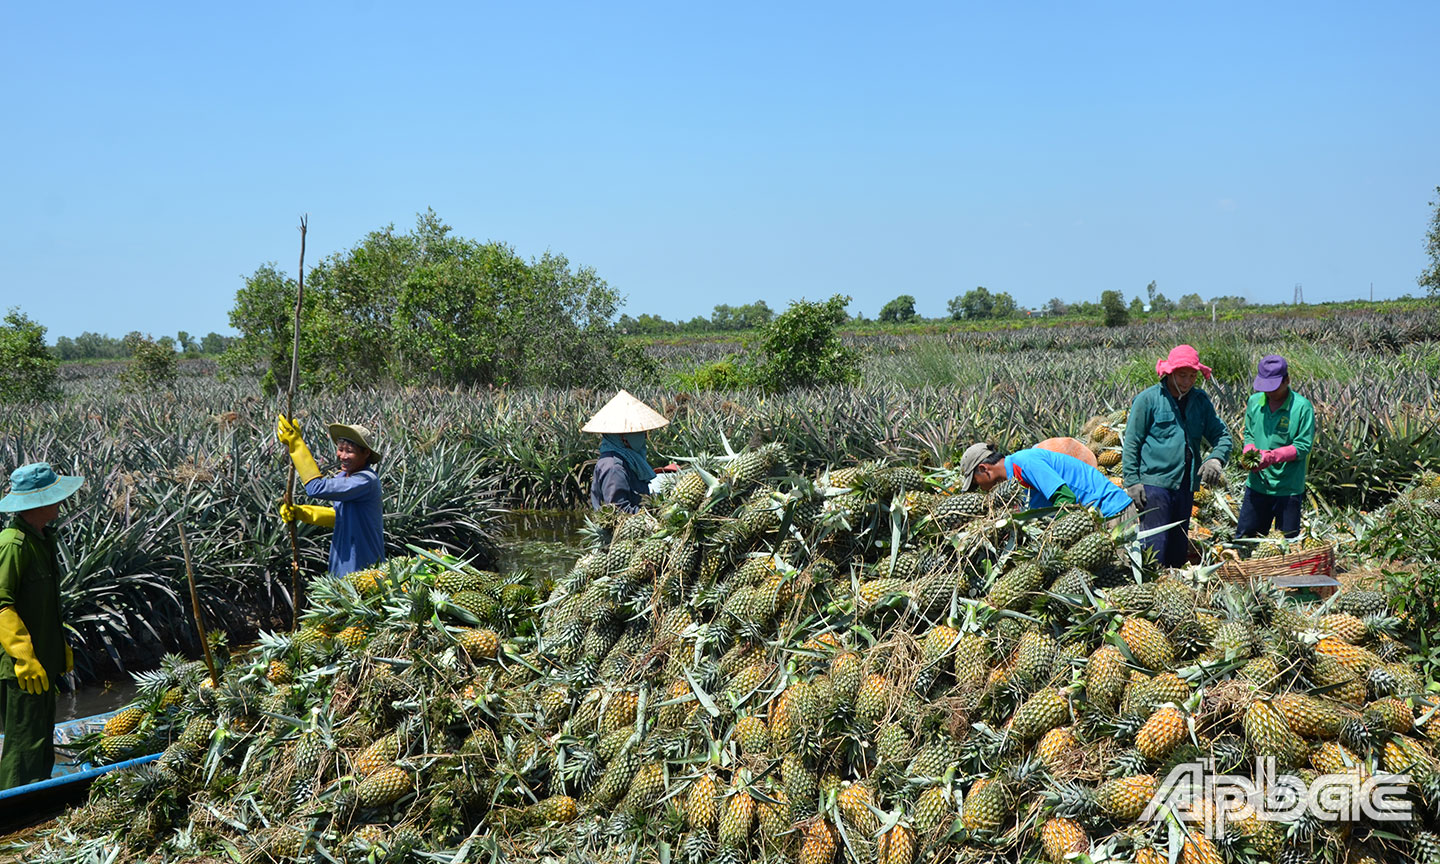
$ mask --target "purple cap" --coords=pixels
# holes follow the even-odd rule
[[[1253,382],[1253,390],[1261,392],[1272,392],[1278,389],[1288,374],[1288,363],[1281,355],[1265,355],[1259,362],[1256,376]]]

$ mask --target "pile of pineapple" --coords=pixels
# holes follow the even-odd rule
[[[552,586],[483,571],[429,552],[312,586],[303,628],[227,660],[215,687],[201,664],[174,659],[144,679],[144,698],[87,745],[99,759],[165,747],[157,763],[107,776],[34,854],[53,860],[195,860],[215,856],[251,861],[537,861],[838,862],[1134,860],[1140,862],[1434,861],[1439,727],[1422,674],[1407,661],[1405,622],[1389,616],[1385,595],[1360,589],[1308,608],[1264,585],[1216,584],[1205,569],[1158,572],[1123,533],[1084,509],[1016,514],[1013,489],[959,494],[953,473],[871,463],[798,477],[778,447],[768,445],[688,467],[641,513],[599,513],[575,567]],[[1250,774],[1256,757],[1273,757],[1288,775],[1410,773],[1416,818],[1410,823],[1244,820],[1212,840],[1173,821],[1139,818],[1171,767],[1206,757],[1219,772]]]

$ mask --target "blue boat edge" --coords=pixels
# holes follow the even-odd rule
[[[50,778],[0,791],[0,801],[11,801],[24,798],[29,795],[63,787],[70,784],[87,783],[104,774],[119,769],[139,766],[159,758],[159,752],[114,763],[97,766],[90,762],[77,763],[57,761]],[[74,739],[104,724],[106,720],[118,713],[118,710],[60,722],[55,725],[55,739],[57,745],[67,744]],[[3,745],[4,736],[0,734],[0,745]]]

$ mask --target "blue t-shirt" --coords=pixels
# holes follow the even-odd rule
[[[336,476],[316,478],[305,485],[305,491],[308,496],[333,502],[336,515],[330,555],[330,572],[337,576],[374,566],[384,558],[381,484],[373,468],[368,467],[353,474],[340,473]]]
[[[1122,488],[1114,484],[1098,469],[1075,457],[1038,448],[1019,450],[1004,459],[1006,475],[1030,491],[1029,507],[1033,509],[1054,506],[1053,497],[1062,485],[1067,486],[1080,504],[1095,508],[1106,518],[1117,516],[1132,504],[1132,500]]]

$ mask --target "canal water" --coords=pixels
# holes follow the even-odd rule
[[[582,534],[587,511],[521,511],[508,515],[497,566],[502,573],[527,572],[537,584],[547,584],[565,575],[584,551]],[[83,685],[70,693],[58,695],[57,720],[62,721],[105,713],[122,707],[134,698],[137,690],[135,683],[128,679]]]

